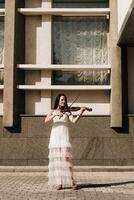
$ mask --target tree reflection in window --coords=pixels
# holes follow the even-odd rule
[[[0,16],[0,64],[4,64],[4,16]],[[4,69],[0,69],[0,85],[3,85],[4,83]],[[4,8],[5,6],[5,1],[1,0],[0,1],[0,8]]]
[[[4,70],[2,69],[0,69],[0,85],[3,85],[4,83]]]
[[[4,60],[4,17],[0,16],[0,64],[3,64]]]
[[[54,0],[53,3],[53,7],[58,8],[105,8],[109,6],[108,3],[109,5],[109,0]]]
[[[108,70],[91,70],[87,71],[69,71],[54,71],[53,74],[53,84],[56,85],[109,85],[110,83],[110,71]]]
[[[62,17],[58,16],[53,18],[53,64],[58,64],[77,65],[81,64],[82,65],[108,65],[108,46],[107,35],[109,31],[108,24],[108,20],[104,17]],[[108,85],[110,81],[109,73],[110,72],[106,70],[102,71],[90,70],[92,71],[81,71],[67,72],[57,71],[53,72],[53,84],[60,84],[65,85],[63,84],[69,85],[67,84],[76,85]]]
[[[5,6],[5,0],[0,0],[0,8],[4,8]]]

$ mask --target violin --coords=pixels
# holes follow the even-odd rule
[[[67,113],[65,112],[69,112],[71,115],[71,112],[73,112],[77,111],[81,109],[81,107],[70,107],[66,108],[61,108],[61,110],[60,110],[62,114]],[[85,107],[86,110],[88,111],[92,111],[92,108]],[[63,116],[62,115],[60,116],[61,115],[56,115],[59,116],[59,119]]]
[[[63,113],[68,112],[73,112],[77,111],[81,109],[81,107],[69,107],[67,108],[61,108],[61,112]],[[88,111],[92,111],[92,108],[85,107],[86,110]]]
[[[77,96],[76,98],[69,107],[65,108],[63,108],[65,107],[61,108],[61,111],[64,115],[65,112],[69,112],[69,113],[73,112],[78,111],[82,108],[80,107],[74,107],[72,106],[74,103],[78,98]],[[85,110],[90,111],[88,112],[92,111],[92,108],[85,107]],[[60,119],[62,117],[58,115]]]

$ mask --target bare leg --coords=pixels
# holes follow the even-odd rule
[[[71,167],[70,168],[72,179],[72,189],[76,190],[77,188],[77,184],[75,178],[74,180],[73,171]]]

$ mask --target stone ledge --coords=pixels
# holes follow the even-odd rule
[[[134,166],[74,166],[74,171],[77,172],[121,172],[134,171]],[[0,172],[47,172],[48,170],[48,166],[0,166]]]

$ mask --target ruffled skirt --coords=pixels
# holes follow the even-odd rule
[[[73,172],[72,155],[71,151],[71,147],[52,147],[54,148],[49,148],[49,156],[48,175],[48,186],[52,187],[56,185],[62,185],[63,187],[68,186],[72,186],[72,179],[76,182],[74,179]]]

